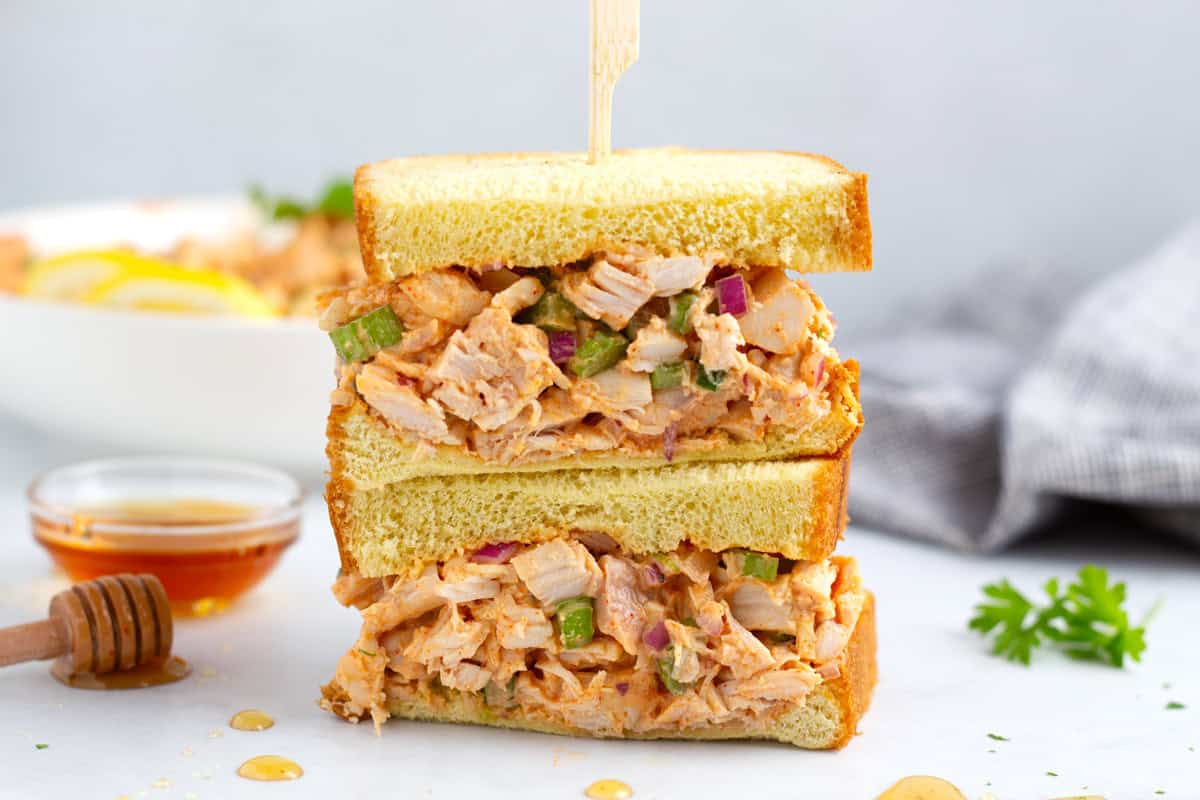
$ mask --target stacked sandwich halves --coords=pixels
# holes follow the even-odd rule
[[[581,735],[639,738],[770,738],[810,748],[841,747],[853,734],[876,681],[873,603],[851,559],[832,556],[843,529],[851,446],[862,424],[855,362],[842,360],[832,345],[834,319],[808,285],[788,272],[869,270],[872,254],[865,177],[811,155],[660,150],[619,152],[597,166],[576,155],[536,154],[411,158],[363,166],[354,181],[360,244],[371,283],[329,293],[322,300],[322,321],[341,357],[328,427],[328,503],[343,565],[333,593],[362,611],[363,626],[324,690],[323,706],[348,719],[401,717],[477,723]]]

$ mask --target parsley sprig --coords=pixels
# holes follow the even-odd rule
[[[314,203],[307,204],[288,196],[271,197],[259,186],[250,187],[249,194],[252,202],[261,209],[265,216],[276,221],[282,220],[299,219],[313,215],[322,215],[335,219],[354,219],[353,182],[346,179],[335,179],[328,184]]]
[[[1123,605],[1126,598],[1126,588],[1123,582],[1109,583],[1107,571],[1095,565],[1086,565],[1079,570],[1077,580],[1061,589],[1058,579],[1050,579],[1043,587],[1049,601],[1045,606],[1037,606],[1006,579],[983,586],[983,591],[988,600],[976,606],[976,614],[969,622],[969,628],[993,638],[992,653],[1029,665],[1033,649],[1046,644],[1055,646],[1068,656],[1080,660],[1100,661],[1121,668],[1126,656],[1138,662],[1145,648],[1145,625],[1150,615],[1138,626],[1132,626]]]

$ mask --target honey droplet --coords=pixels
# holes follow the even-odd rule
[[[273,727],[274,721],[270,715],[263,711],[256,709],[246,709],[238,712],[230,719],[229,726],[235,730],[244,731],[261,731]]]
[[[51,674],[61,682],[74,688],[94,690],[121,690],[146,688],[173,683],[188,677],[192,672],[190,664],[180,657],[172,656],[165,659],[156,658],[127,670],[115,671],[98,675],[89,672],[71,673],[68,662],[62,658],[55,662],[51,669]]]
[[[877,800],[965,800],[964,796],[958,788],[943,779],[931,776],[917,775],[903,778],[878,796]]]
[[[303,775],[303,770],[298,764],[290,759],[277,755],[260,755],[246,761],[237,769],[237,774],[244,778],[261,781],[278,781],[298,779]]]
[[[629,785],[621,781],[613,779],[603,779],[594,782],[585,789],[585,796],[594,800],[626,800],[633,796],[633,790]]]

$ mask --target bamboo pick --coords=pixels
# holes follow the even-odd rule
[[[590,108],[589,119],[589,163],[597,163],[611,154],[611,120],[614,87],[621,74],[636,62],[639,54],[639,34],[640,0],[591,0]]]

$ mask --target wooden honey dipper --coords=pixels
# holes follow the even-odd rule
[[[80,583],[55,595],[49,604],[49,619],[0,629],[0,667],[31,660],[58,659],[53,670],[56,676],[65,681],[71,676],[86,673],[97,676],[165,661],[170,654],[173,640],[173,620],[166,593],[158,578],[149,574],[118,574]]]

